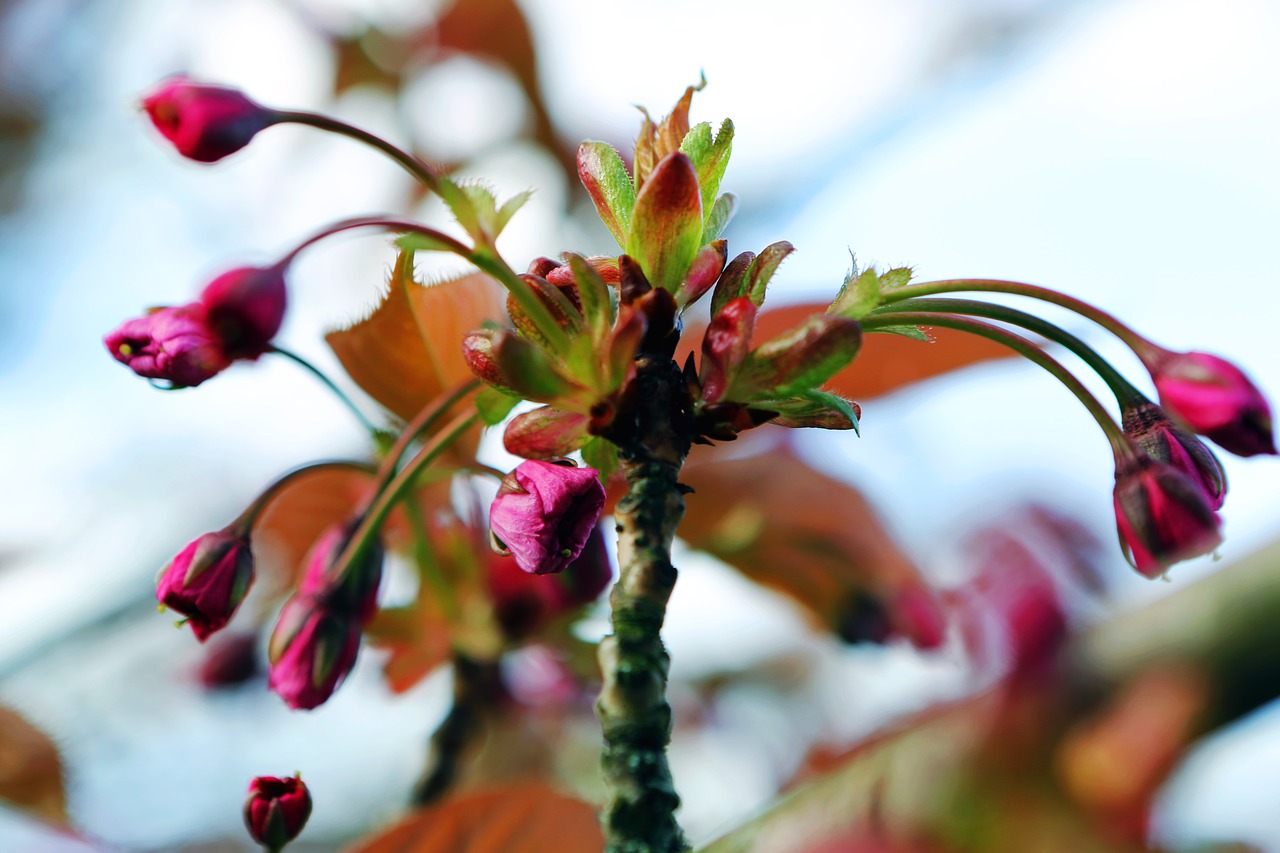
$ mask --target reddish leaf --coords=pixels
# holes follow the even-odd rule
[[[941,618],[915,567],[889,536],[869,503],[855,488],[808,466],[786,442],[778,442],[767,452],[741,458],[718,458],[716,450],[696,450],[681,479],[695,490],[686,500],[686,514],[678,533],[686,542],[731,564],[753,580],[788,595],[829,628],[838,631],[849,610],[869,594],[883,605],[898,632],[927,647],[941,642]]]
[[[302,561],[317,538],[327,527],[348,518],[370,491],[372,484],[372,475],[353,469],[326,468],[300,475],[275,497],[259,517],[253,532],[253,549],[260,579],[264,574],[270,576],[272,592],[281,593],[291,587],[302,568]]]
[[[24,809],[47,821],[61,825],[67,824],[66,803],[62,764],[56,748],[49,738],[14,711],[0,707],[0,799]]]
[[[412,419],[422,408],[446,390],[473,376],[460,349],[463,335],[487,322],[505,319],[504,290],[488,276],[477,273],[437,284],[423,285],[413,280],[411,253],[400,255],[385,296],[369,317],[345,329],[330,332],[325,338],[353,380],[374,399],[404,420]]]
[[[355,844],[346,853],[548,853],[600,853],[604,845],[594,809],[588,804],[560,795],[545,784],[535,783],[473,792],[447,799],[439,805],[413,813],[392,827]]]

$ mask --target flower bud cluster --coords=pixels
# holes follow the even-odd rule
[[[214,278],[196,301],[180,306],[161,308],[127,321],[103,339],[112,355],[140,376],[169,382],[174,387],[194,387],[208,380],[237,360],[254,360],[267,351],[283,320],[286,306],[286,287],[283,267],[240,267]]]
[[[356,663],[363,629],[377,611],[377,592],[381,580],[384,554],[380,541],[375,538],[364,551],[348,559],[345,554],[360,523],[359,518],[327,528],[311,549],[298,590],[284,605],[268,645],[269,666],[268,685],[293,709],[312,709],[327,701]]]

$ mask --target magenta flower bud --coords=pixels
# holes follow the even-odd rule
[[[200,301],[205,307],[207,326],[217,338],[225,356],[234,359],[256,359],[268,349],[282,322],[286,306],[286,286],[281,266],[263,268],[243,267],[223,273],[207,285],[201,294]]]
[[[230,361],[208,325],[204,307],[197,302],[183,306],[163,308],[127,321],[104,337],[104,343],[114,357],[142,377],[165,380],[177,387],[195,387],[225,369]]]
[[[1207,437],[1229,452],[1245,457],[1262,454],[1276,454],[1270,407],[1260,391],[1239,368],[1222,358],[1202,352],[1168,353],[1148,364],[1163,406],[1197,433]]]
[[[1162,576],[1172,564],[1209,553],[1221,543],[1218,517],[1211,507],[1201,485],[1179,469],[1144,455],[1118,465],[1114,504],[1121,543],[1128,550],[1132,564],[1144,576],[1154,578]]]
[[[343,616],[352,616],[361,625],[367,623],[377,609],[377,595],[384,563],[384,549],[380,539],[374,537],[356,564],[345,567],[337,563],[361,520],[357,517],[341,524],[335,524],[326,529],[313,545],[306,559],[304,572],[299,587],[299,593],[323,601],[326,607]]]
[[[275,112],[254,102],[237,90],[219,86],[196,83],[184,77],[174,77],[161,84],[159,88],[143,99],[142,105],[157,129],[184,157],[201,162],[214,162],[234,153],[247,145],[258,132],[274,122],[278,116]]]
[[[1222,506],[1226,491],[1226,478],[1220,462],[1208,448],[1193,435],[1175,424],[1158,405],[1148,402],[1133,406],[1126,406],[1122,414],[1123,429],[1148,456],[1176,468],[1200,485],[1211,508],[1217,510]]]
[[[297,774],[292,777],[257,777],[250,784],[244,810],[246,826],[253,840],[270,851],[278,851],[298,836],[307,822],[312,809],[312,802],[308,789]]]
[[[254,578],[254,569],[249,540],[245,533],[229,528],[200,536],[189,544],[163,569],[157,582],[156,596],[162,605],[186,616],[197,639],[202,642],[226,625],[244,598]]]
[[[339,615],[312,596],[296,595],[284,605],[268,645],[269,668],[268,685],[290,708],[310,710],[324,703],[337,689],[355,664],[359,649],[361,634],[360,624],[352,618]]]
[[[523,571],[534,574],[556,573],[562,571],[580,555],[599,518],[605,502],[605,492],[595,469],[574,467],[538,460],[531,460],[522,463],[505,477],[490,510],[490,527],[499,544],[513,555],[517,564]]]

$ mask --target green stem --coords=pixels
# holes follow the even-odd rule
[[[602,814],[607,853],[672,853],[690,849],[674,815],[679,805],[666,755],[672,727],[672,713],[665,694],[670,659],[660,637],[666,606],[678,574],[669,557],[672,540],[684,510],[683,490],[677,479],[689,449],[688,392],[675,361],[644,353],[637,359],[635,431],[619,442],[620,465],[630,488],[615,510],[620,576],[610,595],[613,632],[602,641],[598,650],[604,684],[597,705],[605,742],[602,767],[608,791]]]
[[[413,155],[401,149],[380,137],[349,124],[325,115],[302,111],[281,111],[277,114],[276,123],[293,123],[309,126],[348,137],[368,145],[387,155],[432,191],[439,192],[439,179],[429,165]]]
[[[552,349],[563,357],[569,352],[570,340],[568,333],[561,328],[548,308],[525,281],[521,279],[501,257],[480,247],[466,256],[475,266],[497,279],[508,291],[520,307],[546,339]]]
[[[435,598],[439,603],[447,621],[454,623],[459,615],[459,608],[452,588],[444,574],[434,551],[428,528],[424,520],[420,503],[415,494],[411,493],[404,498],[409,517],[410,526],[413,537],[413,558],[419,570],[419,576],[431,589]]]
[[[283,356],[301,366],[318,379],[341,400],[360,422],[364,428],[372,434],[376,434],[378,429],[355,403],[334,383],[332,379],[312,363],[295,353],[275,345],[271,345],[267,351]]]
[[[315,243],[341,232],[357,228],[368,227],[382,228],[391,231],[416,233],[425,236],[439,244],[439,251],[447,251],[471,261],[474,252],[470,247],[440,231],[410,220],[375,216],[358,217],[341,221],[307,238],[296,246],[278,262],[277,266],[284,267],[288,266],[298,254]]]
[[[1076,396],[1098,423],[1114,450],[1118,461],[1129,458],[1137,451],[1105,407],[1072,373],[1034,344],[1019,336],[993,325],[953,315],[929,312],[904,312],[893,312],[866,318],[862,322],[864,331],[873,332],[879,327],[898,326],[905,324],[950,328],[984,337],[1008,347],[1044,369],[1060,381]]]
[[[1047,288],[1014,281],[987,279],[950,279],[909,285],[886,292],[882,298],[882,306],[921,296],[968,291],[1003,293],[1034,298],[1068,309],[1096,323],[1116,336],[1134,351],[1144,363],[1149,365],[1164,350],[1151,342],[1110,314],[1088,303]]]
[[[361,520],[336,563],[342,567],[338,572],[340,580],[349,571],[351,566],[359,564],[393,508],[409,491],[414,484],[419,473],[446,450],[463,434],[480,419],[475,411],[464,411],[456,416],[431,439],[407,465],[379,490],[371,505],[362,515]]]
[[[457,403],[480,386],[480,381],[474,379],[461,382],[443,396],[436,398],[421,409],[411,422],[405,426],[384,458],[382,484],[389,482],[406,451],[416,438],[430,428],[437,422]]]
[[[918,298],[891,305],[871,313],[875,316],[904,311],[925,311],[969,315],[1006,322],[1029,330],[1061,345],[1076,355],[1098,373],[1115,395],[1118,403],[1123,407],[1148,402],[1147,398],[1095,350],[1078,337],[1057,326],[1029,313],[1001,305],[974,300]]]

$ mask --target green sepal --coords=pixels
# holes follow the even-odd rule
[[[474,402],[477,411],[483,423],[487,426],[494,426],[502,422],[522,399],[507,393],[493,386],[486,386],[477,393]]]
[[[596,207],[599,216],[621,247],[627,246],[636,199],[635,187],[620,154],[605,142],[586,141],[579,146],[577,157],[577,165],[579,177]]]
[[[889,334],[897,335],[925,342],[930,342],[933,340],[920,326],[905,325],[883,326],[879,326],[868,330],[869,332]]]
[[[637,260],[651,285],[674,293],[684,278],[702,244],[702,205],[697,175],[688,157],[682,153],[676,152],[661,159],[637,196],[626,245],[627,254]]]
[[[502,232],[518,210],[522,208],[533,195],[533,190],[524,190],[513,195],[497,209],[493,222],[492,236],[496,238]]]
[[[599,342],[604,340],[612,323],[613,308],[611,298],[611,290],[595,268],[579,255],[569,253],[567,260],[578,287],[582,315],[593,341]]]
[[[606,485],[618,466],[618,454],[617,447],[611,442],[601,437],[594,437],[581,448],[582,459],[586,465],[597,470],[601,483]]]
[[[434,239],[427,235],[415,232],[404,234],[396,238],[394,242],[401,249],[407,252],[424,251],[455,251],[453,247]]]
[[[448,207],[459,224],[468,234],[474,236],[480,232],[480,223],[479,214],[475,206],[473,195],[451,178],[441,176],[439,180],[438,193]]]
[[[506,385],[523,398],[537,402],[551,402],[571,393],[576,387],[559,373],[552,360],[542,348],[514,334],[503,332],[497,335],[492,343],[498,371]]]

